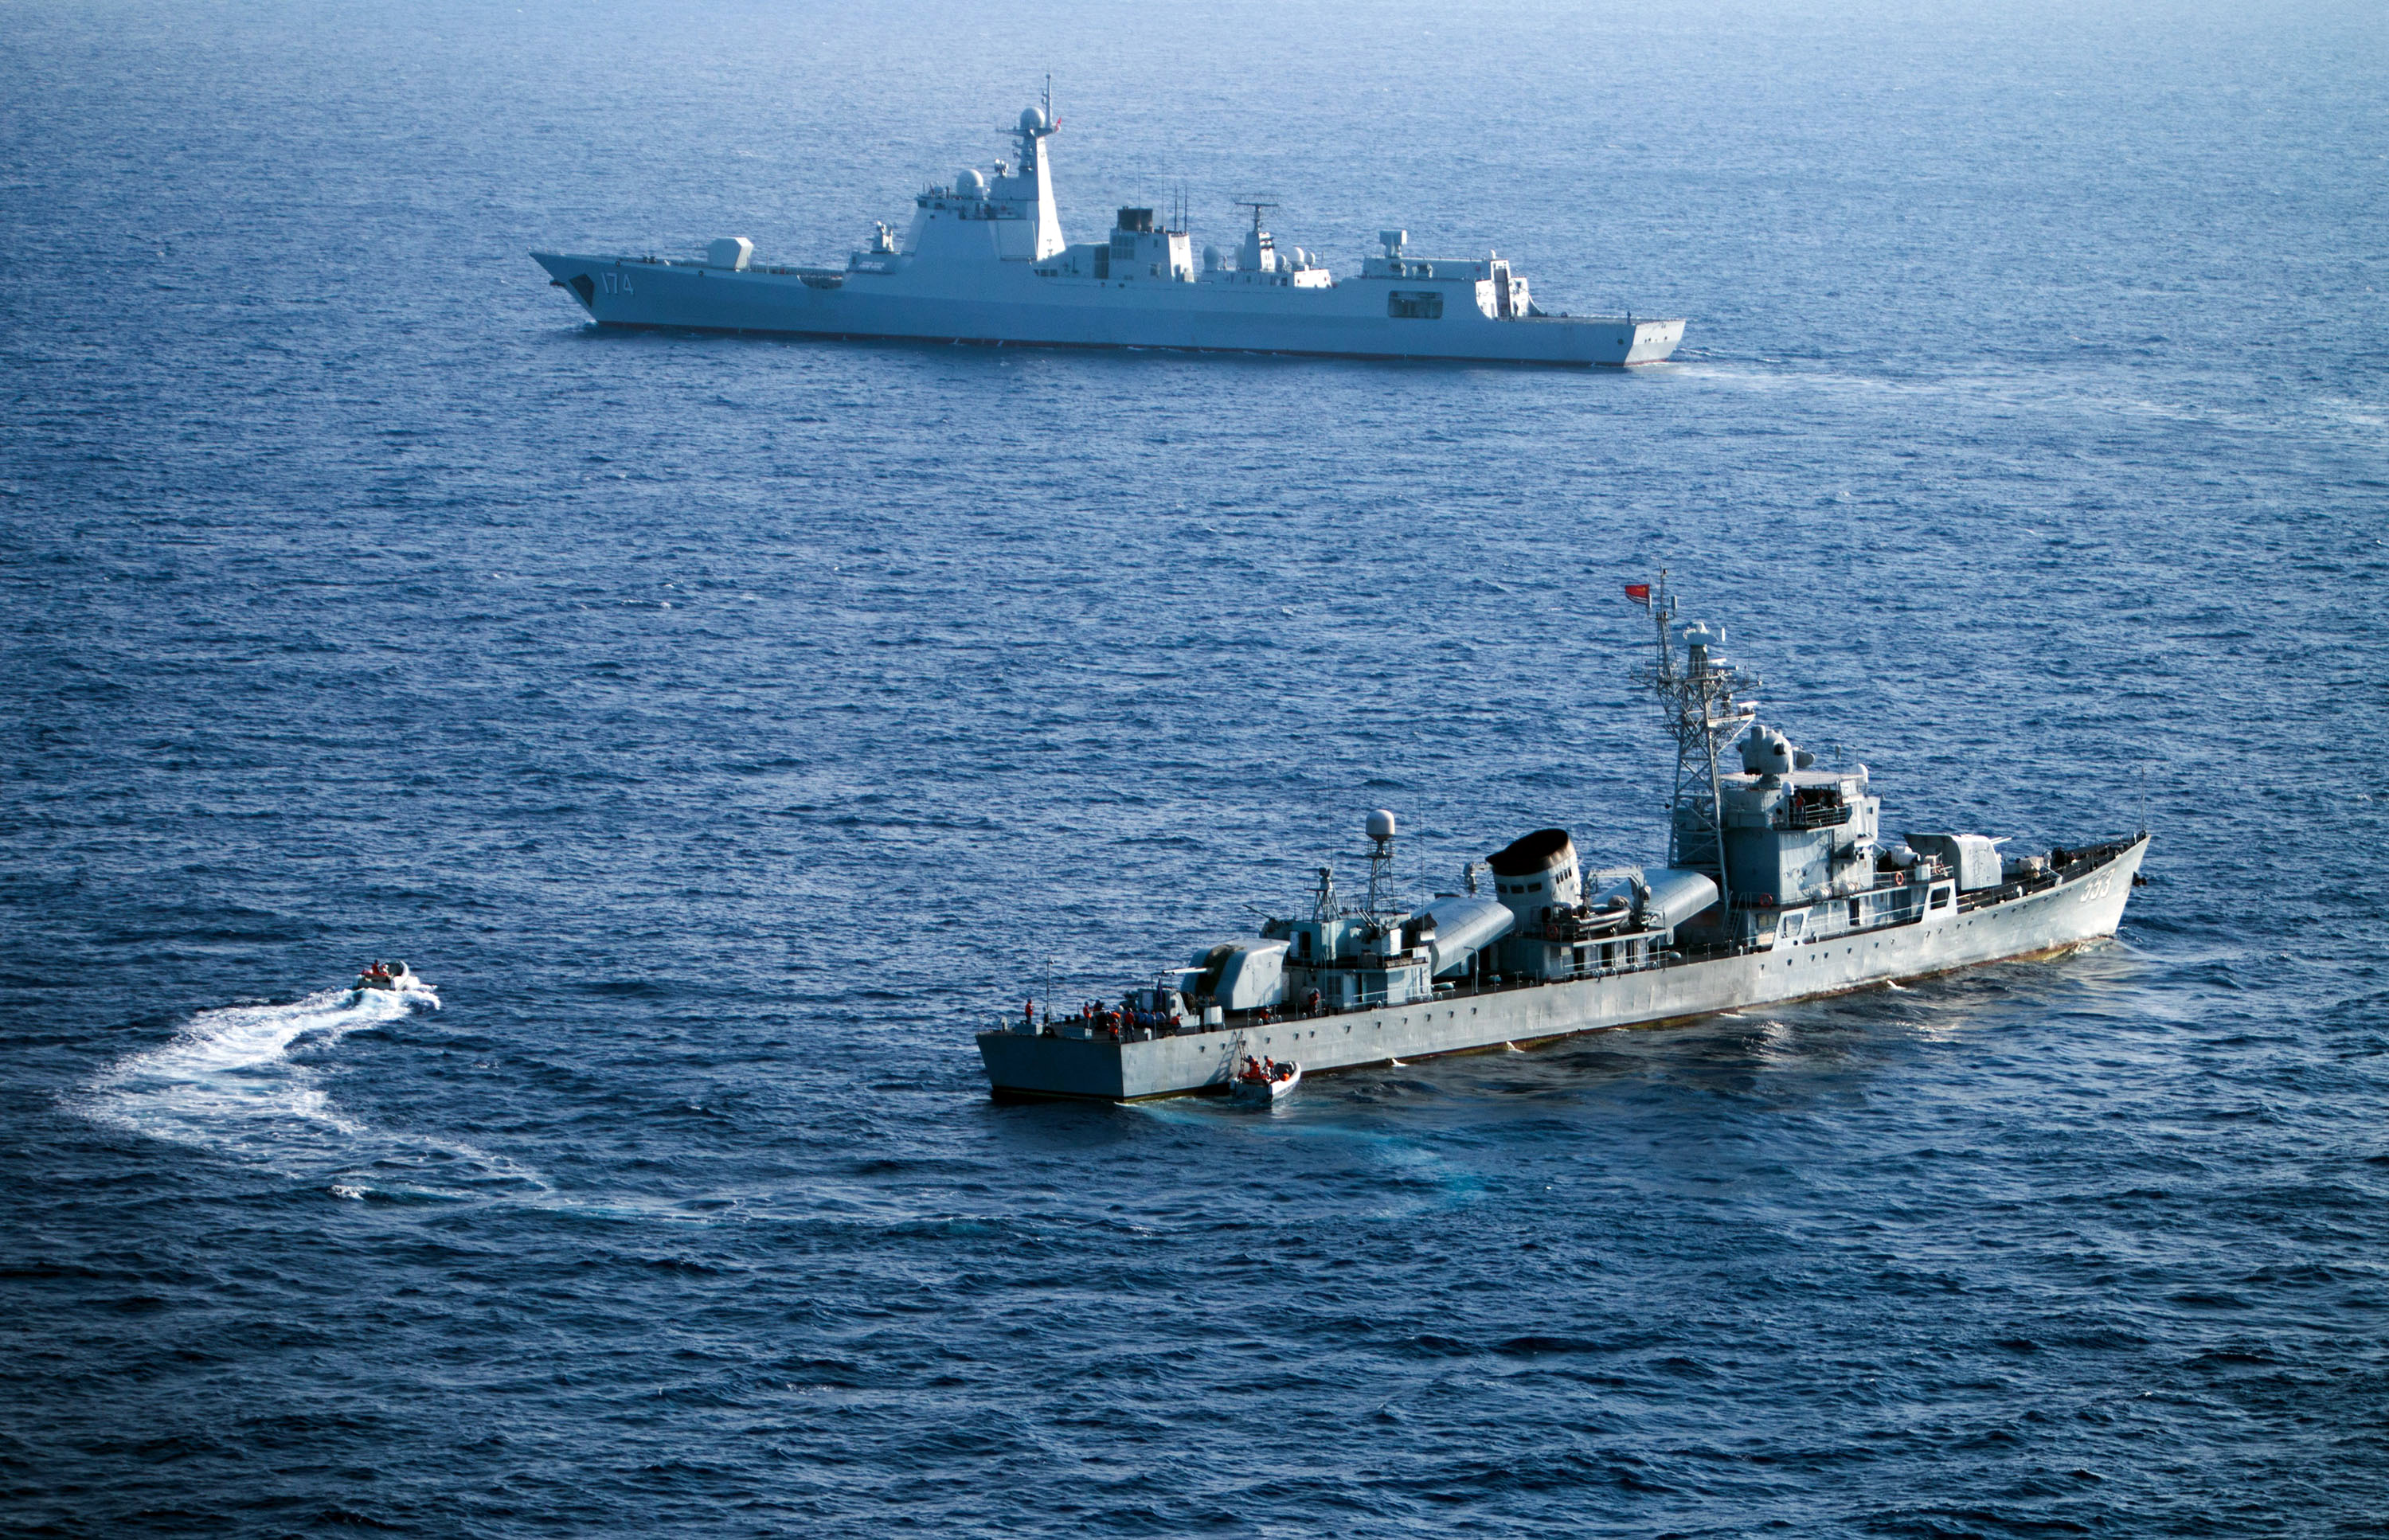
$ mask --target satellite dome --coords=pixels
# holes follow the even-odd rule
[[[974,169],[965,169],[957,174],[954,184],[954,196],[961,197],[977,197],[984,196],[987,186],[986,180],[980,172]]]
[[[1038,107],[1032,106],[1023,109],[1018,119],[1019,130],[1023,134],[1035,135],[1043,134],[1049,126],[1044,112]]]
[[[1220,248],[1215,245],[1207,245],[1203,251],[1203,264],[1205,272],[1218,272],[1223,270],[1224,259]]]
[[[1370,813],[1366,821],[1366,834],[1373,840],[1387,840],[1393,838],[1398,831],[1395,815],[1388,810],[1380,808]]]

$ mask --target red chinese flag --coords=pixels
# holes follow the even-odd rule
[[[1650,603],[1651,589],[1649,584],[1625,584],[1625,592],[1629,598],[1647,608]]]

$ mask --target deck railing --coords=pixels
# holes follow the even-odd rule
[[[1610,967],[1582,968],[1551,977],[1502,976],[1492,982],[1473,982],[1441,987],[1429,999],[1390,1007],[1383,999],[1339,1006],[1323,1004],[1316,1012],[1287,1011],[1274,1015],[1273,1022],[1310,1021],[1413,1005],[1424,1008],[1443,1001],[1488,996],[1556,984],[1660,970],[1767,949],[1773,944],[1687,945],[1646,953],[1642,960]],[[2130,846],[2130,840],[2073,849],[2069,861],[2038,876],[1959,896],[1958,909],[1972,910],[2058,886],[2110,862]],[[1146,1040],[1151,1037],[1194,1036],[1256,1025],[1250,1013],[1245,1019],[1210,1026],[1198,1021],[1150,1033],[1125,1031],[1119,1040]],[[1830,934],[1836,936],[1861,935],[1920,923],[1928,911],[1922,904],[1910,909],[1904,905],[1895,917]],[[1924,882],[1886,885],[1825,901],[1839,902],[1873,894],[1921,891],[1937,877]],[[1644,933],[1627,933],[1621,940]],[[1808,906],[1794,906],[1793,913]]]

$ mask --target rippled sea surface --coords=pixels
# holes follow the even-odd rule
[[[2366,1531],[2389,1512],[2389,888],[2382,744],[2389,621],[2389,28],[2375,6],[1214,5],[1201,7],[38,4],[7,6],[0,46],[0,1528],[50,1534],[2307,1534]],[[1888,828],[1964,827],[2046,845],[2152,826],[2151,874],[2116,940],[2070,957],[1688,1025],[1315,1080],[1279,1111],[993,1105],[969,1031],[1027,993],[1080,999],[1298,904],[1320,861],[1359,879],[1363,814],[1396,809],[1410,891],[1452,887],[1462,862],[1553,821],[1602,863],[1661,858],[1662,739],[1629,680],[1644,633],[1618,589],[1662,567],[1767,677],[1771,719],[1873,770]],[[1550,306],[1687,315],[1679,361],[1629,375],[597,335],[525,257],[531,246],[678,252],[735,232],[773,260],[833,261],[922,185],[986,160],[1052,70],[1068,233],[1184,187],[1202,240],[1232,235],[1231,197],[1273,193],[1278,233],[1348,270],[1390,223],[1431,251],[1501,248]],[[439,999],[351,1007],[341,986],[367,957],[407,958]]]

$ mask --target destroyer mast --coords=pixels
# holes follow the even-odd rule
[[[1656,664],[1640,679],[1655,693],[1677,751],[1669,837],[1669,866],[1699,871],[1716,877],[1721,913],[1731,915],[1732,897],[1723,846],[1723,796],[1718,777],[1718,757],[1736,735],[1756,719],[1758,703],[1746,697],[1761,686],[1759,675],[1733,665],[1722,653],[1726,634],[1703,623],[1678,621],[1678,598],[1668,590],[1665,568],[1655,587],[1639,595],[1650,609],[1655,630]]]

